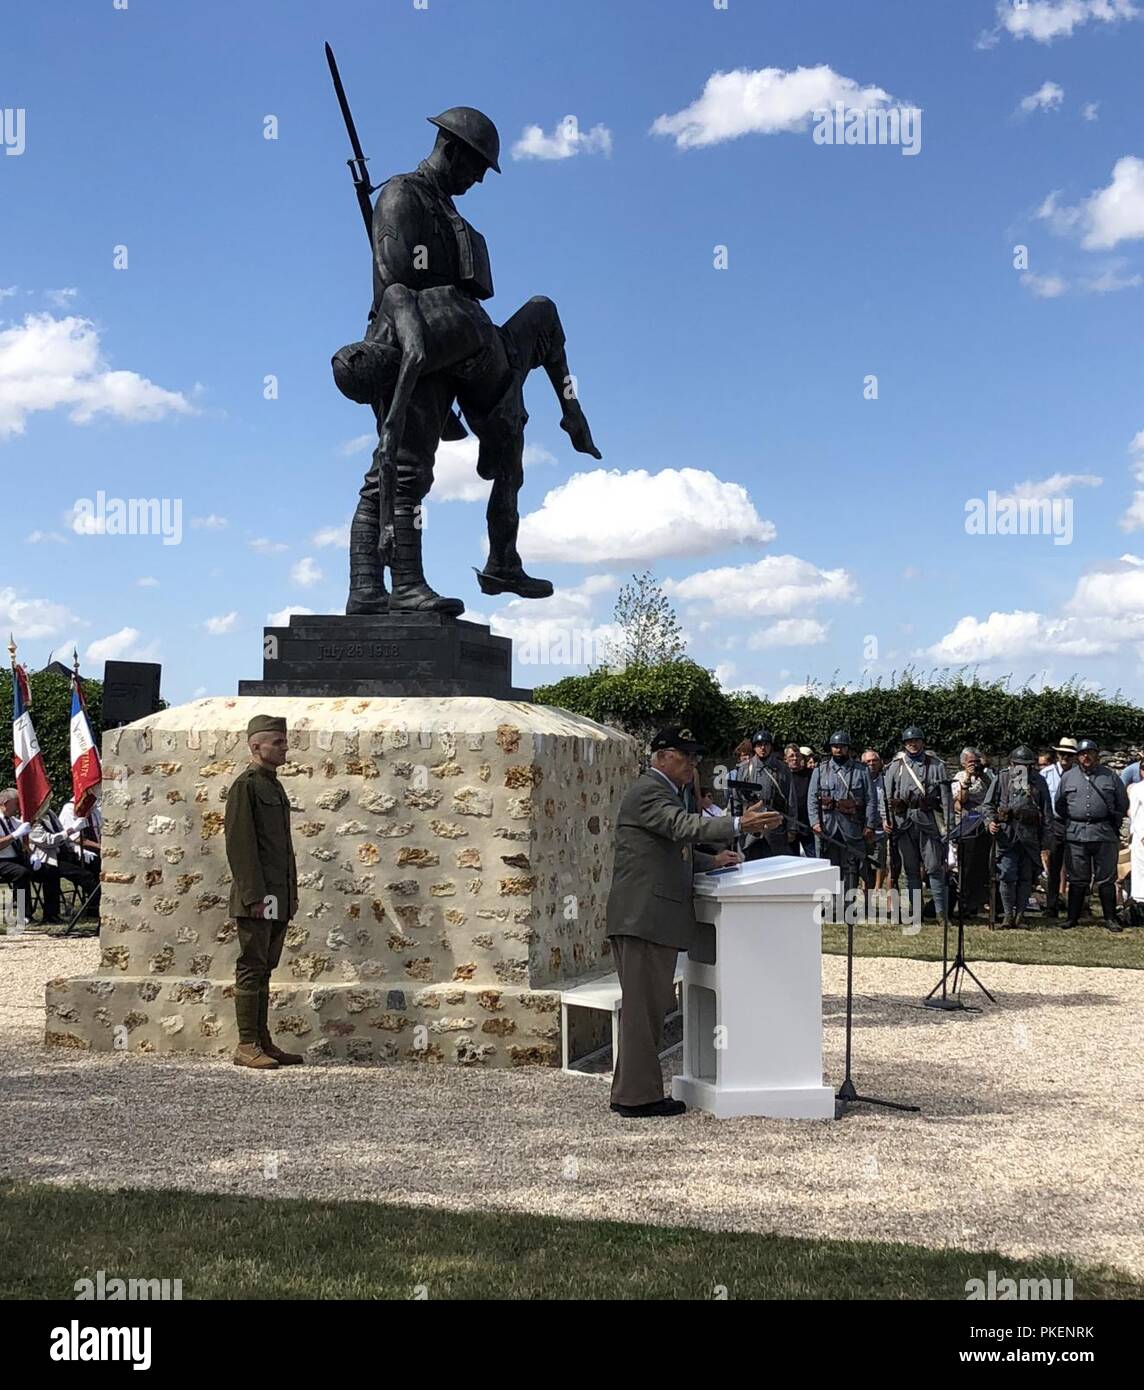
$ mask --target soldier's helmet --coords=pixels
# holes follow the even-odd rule
[[[1010,764],[1017,764],[1034,765],[1037,760],[1036,756],[1033,750],[1027,745],[1022,744],[1012,750],[1009,758]]]
[[[501,173],[499,164],[500,140],[496,125],[478,109],[462,106],[447,109],[435,117],[426,118],[437,128],[460,140],[479,155],[492,170]]]
[[[841,746],[849,748],[851,743],[850,734],[845,730],[836,730],[831,736],[829,742],[830,746]]]
[[[1088,751],[1093,752],[1099,752],[1099,746],[1097,742],[1091,739],[1081,739],[1076,750],[1080,753]]]
[[[922,729],[918,726],[912,724],[903,730],[902,738],[903,742],[907,742],[915,740],[920,740],[924,741],[924,734]]]
[[[756,746],[762,744],[773,745],[774,741],[773,735],[768,729],[760,729],[753,734],[752,744]]]

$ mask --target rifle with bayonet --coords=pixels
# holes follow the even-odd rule
[[[368,161],[363,152],[332,49],[327,41],[325,45],[325,52],[339,105],[350,141],[353,157],[347,161],[366,231],[372,247],[372,227],[373,207],[371,197],[380,185],[372,187],[366,166]]]

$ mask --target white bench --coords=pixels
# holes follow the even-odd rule
[[[611,1013],[611,1043],[613,1066],[618,1055],[622,1006],[622,991],[618,975],[614,973],[599,976],[561,991],[562,1069],[566,1072],[581,1072],[583,1066],[573,1066],[569,1053],[569,1007],[576,1007]],[[605,1049],[601,1048],[577,1060],[582,1064],[598,1057]],[[677,963],[673,982],[678,989],[682,979],[682,966]],[[677,1044],[664,1050],[661,1056],[666,1056],[681,1045]]]

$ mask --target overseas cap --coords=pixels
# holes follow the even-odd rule
[[[253,716],[247,724],[247,739],[259,734],[266,733],[287,733],[287,725],[284,717],[263,714]]]

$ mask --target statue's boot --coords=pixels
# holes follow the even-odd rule
[[[378,556],[378,522],[376,516],[363,515],[363,506],[359,504],[350,531],[350,588],[346,606],[347,615],[382,614],[388,612],[390,600],[385,586],[383,570]]]
[[[554,587],[551,581],[530,576],[519,565],[515,569],[495,567],[489,563],[484,570],[476,571],[478,583],[481,591],[487,595],[497,595],[505,593],[513,593],[526,598],[543,598],[553,595]]]
[[[393,592],[389,602],[389,611],[435,611],[451,616],[458,616],[464,612],[464,602],[457,598],[444,597],[432,589],[425,580],[422,564],[422,529],[414,523],[419,519],[419,514],[414,508],[399,503],[394,510],[394,552],[392,564]]]
[[[561,427],[569,436],[575,450],[602,460],[602,455],[594,441],[585,415],[578,399],[574,398],[565,404]]]

